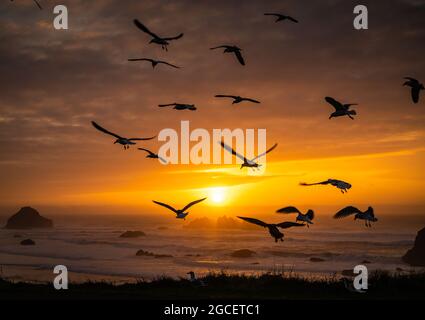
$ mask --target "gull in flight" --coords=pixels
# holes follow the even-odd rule
[[[314,219],[314,211],[310,209],[306,212],[308,213],[302,214],[296,207],[290,206],[288,207],[282,208],[276,211],[278,213],[288,214],[297,213],[296,222],[300,221],[304,222],[309,228],[309,224],[313,224],[312,220]]]
[[[277,244],[278,240],[283,241],[284,235],[284,234],[280,232],[278,228],[285,229],[292,227],[304,226],[304,224],[297,223],[293,222],[284,222],[276,224],[269,224],[257,219],[246,217],[242,217],[238,216],[238,218],[250,223],[258,225],[268,229],[270,234],[275,240]]]
[[[220,48],[224,48],[225,49],[223,53],[234,53],[237,59],[241,65],[245,65],[245,62],[243,56],[242,58],[241,50],[243,50],[238,47],[233,45],[223,45],[215,47],[209,49],[212,50]]]
[[[155,201],[153,199],[153,202],[168,209],[172,211],[176,214],[176,218],[185,220],[186,216],[190,213],[185,211],[190,208],[190,207],[198,203],[203,201],[208,198],[201,198],[203,199],[196,200],[188,204],[182,209],[176,209],[169,205],[161,202]]]
[[[220,144],[225,150],[231,153],[243,161],[240,168],[241,169],[245,167],[259,169],[262,165],[254,161],[265,155],[273,150],[277,147],[277,143],[275,144],[269,149],[263,153],[257,156],[250,160],[238,153],[233,149],[222,141],[221,140]]]
[[[153,69],[154,68],[159,64],[162,64],[170,66],[174,68],[181,68],[177,66],[167,62],[166,61],[156,60],[148,58],[131,58],[127,60],[130,61],[146,61],[151,63]]]
[[[156,136],[151,137],[147,138],[126,138],[118,135],[107,130],[96,123],[97,122],[91,121],[92,125],[98,130],[104,133],[112,136],[116,138],[114,144],[119,144],[123,145],[125,150],[129,148],[131,144],[132,145],[134,145],[137,143],[133,141],[135,141],[150,140],[155,138]]]
[[[358,219],[363,220],[365,220],[365,226],[367,227],[371,227],[371,222],[375,222],[379,220],[375,217],[373,208],[369,206],[367,210],[364,212],[361,211],[357,208],[352,206],[348,206],[335,214],[334,217],[336,219],[344,218],[354,214],[354,220]]]
[[[161,157],[157,154],[147,149],[143,148],[138,148],[138,150],[144,151],[148,153],[146,157],[147,158],[155,159],[159,159],[162,163],[166,164],[168,162],[163,158]]]
[[[340,180],[332,179],[328,179],[328,180],[316,183],[303,183],[305,182],[300,183],[301,186],[305,186],[322,185],[327,185],[329,184],[336,187],[341,190],[342,193],[346,193],[352,186],[351,184]]]
[[[405,77],[406,80],[409,80],[404,83],[404,86],[408,86],[411,87],[411,96],[414,103],[418,103],[419,101],[420,91],[425,89],[423,84],[421,83],[416,79],[409,77]]]
[[[299,23],[297,22],[299,21],[290,16],[285,15],[278,13],[264,13],[265,16],[273,16],[277,17],[276,21],[274,22],[278,22],[282,21],[287,20],[291,21],[295,23]]]
[[[334,117],[347,116],[351,119],[354,120],[353,115],[357,114],[355,110],[350,110],[350,106],[356,105],[358,104],[343,104],[331,97],[325,97],[325,100],[334,107],[336,111],[331,114],[329,118],[330,119]]]
[[[237,104],[242,102],[245,101],[259,104],[261,102],[250,98],[240,97],[242,96],[226,95],[215,95],[215,97],[220,98],[232,98],[233,100],[232,104]]]
[[[154,43],[160,45],[161,45],[162,49],[168,51],[168,45],[170,44],[169,41],[179,39],[184,36],[182,32],[178,35],[173,37],[160,37],[151,31],[137,19],[134,19],[133,21],[137,28],[138,28],[142,31],[148,34],[153,37],[149,43]]]
[[[169,104],[161,104],[157,106],[159,107],[163,107],[174,106],[173,110],[174,109],[179,110],[189,110],[193,111],[197,110],[197,109],[194,104],[186,104],[176,103],[173,103]]]
[[[37,5],[40,10],[42,10],[42,6],[40,4],[37,0],[33,0],[33,2]],[[12,3],[14,0],[11,0]]]

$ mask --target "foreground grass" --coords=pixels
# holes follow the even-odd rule
[[[334,277],[309,279],[294,275],[268,273],[256,276],[238,275],[230,275],[223,273],[214,273],[201,278],[205,285],[198,283],[193,283],[185,279],[175,279],[163,277],[149,282],[141,280],[136,283],[116,285],[105,282],[88,282],[80,284],[70,284],[68,290],[56,291],[51,283],[39,284],[16,282],[0,279],[0,299],[138,299],[150,300],[188,299],[322,299],[425,299],[425,273],[401,273],[391,274],[386,272],[378,271],[369,276],[369,290],[365,293],[359,293],[350,291],[341,279]]]

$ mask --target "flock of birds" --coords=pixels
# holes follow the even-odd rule
[[[281,214],[296,214],[295,222],[287,221],[275,224],[265,222],[255,218],[238,216],[238,218],[243,220],[249,223],[257,225],[267,229],[276,242],[283,241],[284,235],[280,230],[295,227],[308,226],[312,224],[315,216],[314,212],[311,208],[305,213],[292,206],[288,206],[277,210],[276,213]],[[357,208],[352,206],[348,206],[337,212],[334,216],[335,219],[344,218],[350,216],[354,216],[354,220],[364,220],[366,227],[371,227],[373,222],[379,221],[375,216],[373,208],[369,206],[366,211],[362,211]],[[346,116],[353,120],[358,113],[350,107],[358,105],[355,103],[343,103],[332,97],[327,96],[323,99],[336,110],[330,114],[329,119]],[[241,169],[246,167],[257,171],[261,165],[256,161],[272,151],[277,147],[277,143],[262,153],[251,159],[249,159],[221,141],[219,142],[223,149],[229,152],[236,157],[242,160]],[[162,49],[168,51],[168,47],[172,41],[182,38],[184,34],[182,33],[175,36],[166,37],[162,37],[153,32],[141,22],[134,18],[134,24],[137,28],[151,37],[150,43],[160,45]],[[113,133],[102,127],[95,122],[91,124],[98,130],[116,138],[115,143],[123,145],[126,150],[137,141],[150,140],[156,137],[142,138],[125,138],[119,135]],[[189,215],[188,209],[206,199],[202,198],[191,202],[181,209],[177,209],[168,204],[153,200],[154,203],[167,209],[173,212],[178,219],[184,219]],[[300,183],[301,186],[328,185],[334,186],[344,194],[352,187],[350,183],[341,180],[333,179],[329,179],[324,181],[313,183]],[[223,53],[233,54],[240,65],[244,66],[246,63],[242,53],[242,49],[234,45],[225,44],[210,48],[210,50],[223,49]],[[411,98],[414,103],[419,103],[420,90],[424,90],[424,86],[416,79],[407,76],[404,85],[411,88]],[[153,68],[160,64],[178,69],[182,67],[165,61],[144,57],[140,58],[131,58],[127,60],[132,62],[137,61],[150,62]],[[255,99],[235,95],[217,94],[215,98],[225,98],[232,99],[232,104],[238,104],[243,102],[247,102],[259,104],[261,102]],[[170,107],[176,110],[184,110],[197,111],[195,104],[175,103],[159,104],[159,108]],[[288,21],[298,24],[298,20],[290,16],[278,13],[266,13],[263,15],[276,17],[275,22]],[[157,154],[145,148],[137,148],[140,150],[147,152],[147,158],[157,159],[166,164],[166,160],[162,158]]]
[[[248,217],[237,217],[245,221],[268,229],[271,236],[278,242],[279,240],[283,241],[284,235],[279,229],[285,229],[293,227],[308,226],[312,224],[315,216],[314,211],[310,208],[304,215],[298,208],[291,206],[278,209],[275,213],[284,214],[296,214],[295,222],[288,221],[276,224],[270,224],[254,218]],[[371,227],[371,223],[379,220],[375,217],[373,207],[368,207],[367,211],[362,211],[353,206],[349,206],[342,209],[333,216],[336,219],[344,218],[350,216],[354,216],[354,220],[360,219],[365,221],[365,227]],[[162,37],[153,32],[137,19],[134,19],[134,24],[137,28],[151,37],[150,43],[160,45],[162,49],[168,51],[168,47],[172,41],[182,38],[184,34],[181,33],[175,36],[166,37]],[[329,119],[346,116],[353,120],[357,113],[350,108],[358,104],[350,103],[343,103],[331,97],[325,97],[325,101],[334,107],[335,111],[329,116]],[[261,165],[255,161],[277,148],[277,143],[263,153],[251,159],[249,159],[237,152],[221,140],[220,144],[224,149],[243,161],[241,169],[245,167],[254,169],[258,169]],[[115,137],[114,144],[121,144],[125,150],[129,149],[131,145],[136,145],[138,141],[152,140],[156,136],[144,138],[127,138],[109,131],[92,120],[93,127],[103,133]],[[193,206],[207,199],[203,198],[191,202],[181,209],[176,209],[170,205],[159,201],[152,201],[156,204],[166,208],[173,212],[178,219],[185,219],[189,213],[187,210]],[[416,79],[411,77],[405,77],[405,81],[403,85],[410,87],[411,93],[411,98],[414,103],[418,103],[420,98],[420,92],[425,89],[423,84]],[[222,49],[224,53],[233,54],[239,63],[243,66],[246,64],[242,53],[242,49],[237,46],[228,44],[216,46],[211,48],[211,50]],[[325,185],[330,185],[339,189],[344,194],[351,188],[351,184],[340,180],[333,179],[329,179],[324,181],[315,183],[301,183],[302,186]],[[229,95],[219,94],[214,96],[217,98],[228,98],[233,100],[231,104],[236,104],[244,102],[249,102],[258,104],[261,102],[254,99],[233,95]],[[157,60],[150,58],[132,58],[127,61],[142,61],[151,63],[153,69],[160,64],[174,68],[179,69],[180,67],[165,61]],[[184,110],[197,111],[195,104],[176,103],[160,104],[157,107],[172,107],[176,110]],[[265,16],[271,16],[276,17],[275,22],[287,21],[295,23],[299,21],[290,16],[279,13],[264,13]],[[147,153],[147,158],[156,159],[164,163],[167,161],[157,154],[145,148],[137,148]],[[39,9],[43,9],[37,0],[33,0]]]

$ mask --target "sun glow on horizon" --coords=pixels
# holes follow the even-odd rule
[[[216,204],[221,204],[226,201],[226,195],[225,188],[221,187],[216,187],[218,188],[210,188],[209,191],[209,196],[213,203]]]

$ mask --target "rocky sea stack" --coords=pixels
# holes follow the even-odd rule
[[[406,263],[412,266],[425,266],[425,227],[418,232],[418,233],[416,237],[414,245],[412,249],[408,250],[406,254],[402,257],[402,260]]]
[[[7,229],[22,229],[45,228],[52,228],[53,224],[52,220],[45,218],[40,215],[38,211],[30,207],[23,207],[15,214],[9,218],[5,227]]]

